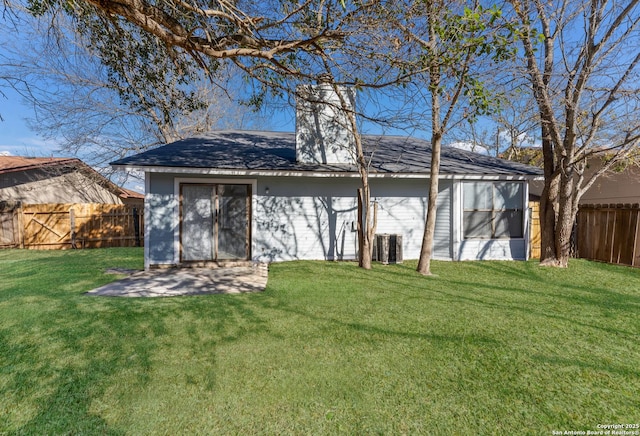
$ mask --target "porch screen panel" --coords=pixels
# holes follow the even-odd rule
[[[249,225],[249,196],[248,185],[218,185],[218,198],[219,204],[218,227],[218,260],[248,259],[248,254]]]
[[[451,235],[452,233],[451,207],[452,201],[451,196],[453,183],[447,179],[440,182],[437,200],[437,213],[435,228],[433,247],[433,254],[438,257],[448,259],[452,257]]]
[[[524,234],[524,184],[520,182],[509,182],[468,182],[463,184],[463,222],[465,239],[475,238],[480,239],[503,239],[522,238]]]
[[[494,199],[495,219],[495,238],[522,238],[524,230],[523,227],[523,207],[524,185],[521,183],[515,183],[503,182],[494,184],[495,190]]]
[[[464,211],[463,215],[464,235],[465,238],[490,238],[492,235],[492,204],[493,202],[492,183],[473,182],[475,183],[463,183],[463,193]]]
[[[214,229],[214,214],[215,206],[213,202],[213,186],[189,185],[182,185],[182,255],[184,261],[206,261],[214,259],[213,235]]]

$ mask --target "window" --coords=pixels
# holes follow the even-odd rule
[[[463,184],[463,223],[464,239],[474,238],[483,239],[521,238],[524,236],[523,223],[524,184],[517,182],[470,182]]]

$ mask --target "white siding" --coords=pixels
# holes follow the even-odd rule
[[[401,234],[403,238],[403,255],[405,259],[417,259],[420,254],[426,216],[428,197],[428,181],[423,179],[407,180],[395,179],[377,180],[372,182],[372,192],[379,205],[377,233],[384,233]],[[451,260],[451,192],[452,182],[448,180],[442,180],[439,184],[438,206],[434,239],[434,258]]]
[[[424,226],[424,222],[426,211],[426,198],[405,196],[390,196],[388,197],[376,197],[378,201],[378,220],[376,233],[384,234],[385,233],[402,235],[403,247],[403,256],[406,260],[419,257]]]
[[[253,236],[254,258],[261,260],[321,259],[336,260],[356,259],[357,253],[357,205],[356,192],[359,186],[359,179],[277,178],[264,178],[259,180],[255,212],[256,230]],[[418,259],[420,252],[426,215],[428,184],[424,179],[380,179],[371,181],[372,200],[378,202],[378,217],[376,233],[400,234],[403,238],[403,255],[405,259]],[[451,192],[452,182],[443,180],[440,184],[434,258],[451,259]]]
[[[526,260],[526,255],[527,245],[525,239],[507,239],[501,240],[497,239],[491,240],[474,240],[464,240],[460,243],[459,260]]]
[[[355,259],[357,251],[356,219],[357,211],[356,192],[358,185],[355,179],[285,178],[264,178],[259,180],[256,202],[256,207],[254,211],[255,229],[253,236],[253,256],[255,260],[272,261],[303,259],[349,260]]]
[[[278,261],[299,259],[342,260],[356,259],[357,254],[356,216],[357,212],[356,193],[360,183],[358,178],[278,177],[262,177],[252,181],[252,259],[262,261]],[[372,200],[378,201],[378,224],[376,233],[402,234],[404,259],[418,259],[420,251],[427,205],[428,180],[424,179],[371,179]],[[440,180],[434,252],[435,259],[525,259],[527,246],[526,238],[515,240],[464,240],[460,231],[462,211],[461,181]],[[147,247],[146,259],[148,265],[177,263],[179,259],[179,214],[177,187],[183,176],[172,174],[149,174],[147,201]],[[207,182],[239,179],[203,177],[194,180]]]

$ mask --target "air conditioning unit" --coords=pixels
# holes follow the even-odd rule
[[[402,235],[398,234],[375,234],[374,255],[374,259],[377,260],[383,264],[389,264],[402,263],[403,259],[402,250]]]

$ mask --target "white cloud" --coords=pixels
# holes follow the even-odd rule
[[[486,148],[470,142],[456,142],[449,144],[449,146],[460,149],[477,153],[479,154],[488,155],[488,152]]]
[[[0,151],[0,156],[10,156],[12,155],[11,152],[7,151]]]
[[[29,136],[12,139],[10,144],[5,143],[0,143],[0,150],[4,153],[10,154],[8,155],[34,157],[48,157],[52,156],[57,157],[65,157],[59,152],[60,144],[57,140],[48,140],[35,136]],[[7,141],[6,137],[3,141]]]
[[[516,137],[517,144],[521,147],[526,147],[539,148],[542,146],[540,141],[534,137],[530,136],[527,133],[523,132]],[[501,130],[499,133],[501,140],[508,144],[511,140],[509,133],[505,130]]]

